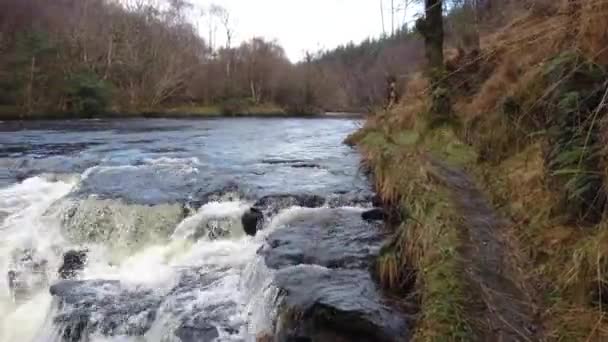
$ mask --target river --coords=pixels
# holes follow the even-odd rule
[[[360,124],[354,119],[248,119],[178,120],[161,119],[133,120],[87,120],[19,123],[0,122],[0,341],[15,341],[257,341],[286,340],[308,336],[309,340],[332,340],[337,335],[346,340],[395,340],[408,329],[397,308],[385,299],[368,273],[384,241],[381,223],[362,220],[361,215],[372,207],[373,197],[367,178],[360,171],[359,154],[341,141]],[[334,314],[348,313],[352,323],[362,322],[360,329],[337,324],[312,324],[285,318],[281,312],[300,312],[312,317],[320,308],[331,309]],[[245,233],[244,216],[254,217],[255,237]]]

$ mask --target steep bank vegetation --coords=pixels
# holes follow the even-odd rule
[[[255,38],[233,47],[234,26],[229,12],[215,4],[202,9],[187,1],[177,0],[162,2],[151,0],[124,1],[102,0],[2,0],[0,4],[0,118],[28,118],[53,115],[93,116],[111,112],[121,116],[145,113],[175,116],[181,115],[314,113],[324,111],[365,111],[381,105],[385,97],[386,78],[390,75],[402,75],[413,69],[422,56],[420,42],[411,30],[403,29],[391,36],[343,46],[331,51],[309,52],[303,61],[292,63],[278,43],[262,38]],[[215,33],[206,39],[201,36],[208,26],[210,31],[226,36],[226,45],[219,46],[215,41]],[[405,55],[409,63],[400,62]]]
[[[491,340],[501,335],[491,317],[505,318],[517,340],[599,341],[608,340],[608,322],[605,317],[608,294],[608,246],[606,222],[606,132],[608,89],[608,2],[601,0],[575,1],[510,1],[508,9],[476,8],[484,14],[477,15],[480,35],[479,48],[458,49],[453,41],[445,45],[446,58],[443,65],[416,75],[410,80],[399,105],[390,110],[378,113],[349,140],[361,147],[375,176],[376,185],[387,203],[395,203],[410,215],[408,221],[396,229],[394,241],[379,260],[379,276],[388,289],[399,291],[416,288],[421,309],[417,336],[422,340]],[[475,192],[470,187],[484,189],[485,196],[479,193],[480,203],[486,195],[493,202],[495,217],[504,216],[504,223],[490,224],[490,237],[497,240],[502,251],[501,283],[513,283],[518,295],[513,300],[524,304],[521,310],[532,316],[533,327],[501,314],[501,300],[488,296],[483,286],[489,279],[475,279],[476,270],[492,262],[473,257],[470,247],[483,250],[487,243],[472,244],[476,239],[470,208],[463,209],[462,198]],[[454,170],[467,170],[472,176],[471,183],[454,188],[441,177],[436,163],[440,159]]]

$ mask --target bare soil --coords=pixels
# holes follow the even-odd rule
[[[511,223],[496,213],[485,197],[472,180],[463,170],[453,167],[429,157],[431,176],[448,188],[454,205],[461,217],[460,227],[463,240],[463,247],[460,251],[467,281],[471,287],[470,292],[477,296],[474,300],[480,304],[473,306],[475,326],[479,328],[479,338],[485,341],[543,341],[538,310],[533,300],[535,296],[530,294],[529,287],[519,279],[524,279],[509,238],[508,231]]]

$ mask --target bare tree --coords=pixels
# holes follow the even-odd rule
[[[225,32],[226,36],[226,41],[225,50],[227,56],[225,66],[226,64],[226,76],[230,81],[233,60],[232,45],[232,41],[234,32],[233,30],[230,12],[225,8],[218,5],[212,4],[210,10],[211,15],[218,18]]]

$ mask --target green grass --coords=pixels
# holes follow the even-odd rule
[[[460,142],[450,127],[441,127],[431,130],[423,129],[397,131],[389,134],[381,125],[374,128],[367,127],[350,137],[349,142],[358,143],[374,175],[377,189],[386,201],[399,204],[401,212],[407,212],[410,217],[406,223],[396,228],[392,241],[382,252],[377,261],[378,278],[387,289],[398,291],[415,274],[415,290],[418,295],[420,307],[420,319],[413,339],[421,341],[471,341],[474,333],[467,308],[471,302],[464,277],[463,267],[458,251],[462,244],[459,227],[460,219],[452,206],[448,191],[428,177],[428,167],[425,156],[430,155],[444,160],[453,165],[466,165],[475,161],[477,157],[472,148]]]

